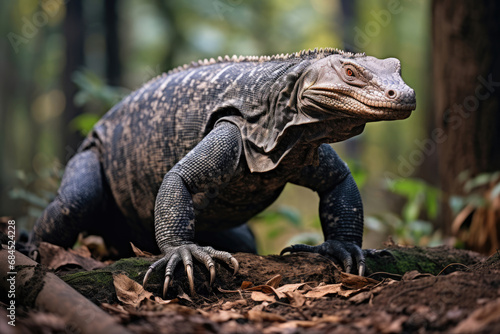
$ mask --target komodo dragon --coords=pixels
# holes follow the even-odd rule
[[[182,260],[194,294],[193,257],[208,267],[212,284],[215,276],[214,259],[225,261],[238,271],[238,263],[229,252],[243,251],[256,252],[253,236],[244,223],[274,202],[288,181],[317,191],[320,197],[319,211],[325,242],[318,246],[293,245],[283,251],[310,251],[332,256],[341,261],[348,273],[354,265],[360,275],[364,273],[364,256],[361,249],[363,228],[363,209],[359,192],[347,166],[328,143],[341,141],[361,133],[367,122],[407,118],[416,107],[415,92],[401,80],[400,61],[394,58],[382,59],[328,48],[275,56],[218,58],[185,65],[153,79],[118,103],[96,124],[66,168],[57,197],[46,209],[34,227],[35,245],[41,240],[67,247],[73,246],[79,232],[86,231],[100,234],[123,255],[130,253],[130,241],[143,250],[161,252],[165,255],[150,267],[144,279],[144,285],[153,270],[165,267],[164,295],[168,289],[175,266]]]

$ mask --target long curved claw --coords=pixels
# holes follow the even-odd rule
[[[148,269],[144,277],[143,282],[143,287],[145,287],[148,281],[151,274],[156,268],[160,268],[161,267],[166,263],[168,259],[167,257],[164,257],[159,260],[153,263]]]
[[[233,266],[234,267],[233,276],[238,272],[239,268],[239,264],[237,260],[233,257],[231,257],[231,263]]]
[[[229,265],[232,265],[234,268],[233,275],[234,275],[238,272],[239,268],[239,264],[237,260],[229,253],[224,251],[218,251],[213,248],[209,246],[205,246],[207,247],[203,247],[203,250],[208,253],[211,257],[224,261]]]
[[[292,253],[297,252],[305,252],[318,253],[322,255],[335,257],[337,259],[342,263],[346,272],[350,273],[353,266],[353,260],[357,261],[356,262],[359,275],[363,276],[366,268],[364,254],[360,247],[354,243],[340,240],[328,240],[317,246],[313,246],[301,244],[293,245],[285,248],[279,253],[282,255],[288,252]]]
[[[38,261],[40,257],[39,254],[38,250],[34,250],[31,255],[30,257],[35,261]]]
[[[357,246],[353,244],[346,246],[346,248],[351,254],[355,259],[358,266],[358,274],[359,276],[363,276],[365,271],[365,261],[364,254],[360,247]]]
[[[185,269],[187,274],[190,290],[190,292],[192,296],[195,295],[194,284],[193,269],[192,265],[187,264]]]
[[[147,271],[144,277],[143,282],[143,287],[145,287],[147,282],[148,282],[149,278],[149,277],[153,271],[153,267],[152,269],[151,266],[150,266]]]
[[[216,272],[215,271],[215,264],[213,260],[209,254],[205,252],[202,248],[199,248],[194,251],[193,251],[192,255],[199,261],[203,263],[209,271],[210,273],[210,283],[209,281],[210,286],[212,285],[215,279]]]
[[[286,247],[282,250],[281,251],[279,255],[281,256],[288,252],[292,253],[293,252],[293,248],[291,247]]]
[[[358,275],[360,276],[364,276],[364,275],[366,268],[365,262],[364,261],[360,263],[359,267],[359,271]]]
[[[314,246],[302,244],[296,244],[285,248],[280,252],[280,256],[288,252],[292,253],[297,252],[303,252],[320,253],[320,246]]]
[[[345,255],[344,256],[343,254],[338,256],[342,262],[345,272],[350,273],[351,273],[352,267],[352,259],[351,259],[348,254],[348,257],[344,257]]]
[[[195,244],[182,244],[184,245],[169,247],[164,250],[165,256],[151,265],[144,276],[143,283],[144,287],[148,282],[152,272],[161,267],[165,266],[165,278],[163,288],[163,297],[166,297],[169,286],[172,281],[174,271],[176,267],[181,260],[183,261],[188,280],[191,295],[195,294],[194,276],[193,273],[193,262],[192,257],[194,257],[206,266],[210,274],[210,285],[212,285],[216,276],[215,264],[213,259],[216,259],[224,261],[234,267],[234,274],[236,274],[239,268],[238,262],[230,253],[222,251],[217,251],[211,247],[201,247]]]
[[[165,300],[167,293],[167,292],[170,282],[171,276],[166,276],[165,279],[163,287],[163,297]]]
[[[209,267],[210,275],[210,286],[212,285],[215,279],[216,274],[215,267],[214,265],[213,265]]]

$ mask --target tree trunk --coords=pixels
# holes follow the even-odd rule
[[[9,295],[15,291],[15,298],[10,299],[9,306],[15,305],[16,309],[35,307],[44,312],[51,313],[65,321],[67,333],[105,333],[109,334],[132,333],[116,322],[114,318],[78,293],[54,274],[48,272],[39,264],[19,252],[12,253],[3,244],[0,248],[0,289],[5,296]],[[15,260],[15,272],[8,266],[11,255]]]
[[[106,75],[108,84],[114,86],[121,86],[121,70],[120,47],[118,31],[118,25],[117,2],[116,0],[108,0],[104,2],[104,21],[106,37]]]
[[[77,87],[72,79],[73,73],[84,65],[84,31],[83,8],[81,0],[72,0],[67,3],[66,8],[66,15],[63,26],[66,46],[66,62],[63,75],[62,82],[63,89],[66,101],[66,107],[64,113],[64,124],[68,124],[77,116],[82,113],[82,108],[76,106],[73,101],[74,97],[77,92]],[[66,145],[64,163],[74,154],[82,139],[81,135],[76,131],[66,127],[62,140]]]
[[[500,26],[497,21],[500,16],[500,2],[492,0],[486,1],[472,1],[434,0],[432,6],[434,107],[436,114],[436,125],[434,141],[437,143],[439,152],[439,172],[443,190],[447,196],[463,194],[463,184],[457,178],[463,172],[468,170],[470,178],[482,172],[489,172],[500,169],[500,150],[496,147],[500,142],[500,115],[499,111],[500,97]],[[453,217],[447,201],[443,205],[443,217],[448,234]]]

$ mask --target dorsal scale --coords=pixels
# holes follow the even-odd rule
[[[216,59],[212,58],[202,60],[194,61],[189,64],[179,66],[167,72],[167,74],[175,73],[192,68],[220,63],[232,62],[236,63],[243,62],[263,62],[280,60],[299,59],[297,58],[308,59],[316,57],[321,58],[334,54],[340,54],[349,57],[356,57],[365,56],[365,53],[353,53],[334,48],[316,48],[313,50],[304,50],[288,54],[280,54],[269,56],[240,56],[234,55],[231,57],[227,56],[221,57],[220,56]]]

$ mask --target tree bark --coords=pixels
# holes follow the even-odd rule
[[[106,73],[108,84],[114,86],[121,86],[121,68],[120,47],[120,43],[118,31],[118,25],[117,2],[116,0],[108,0],[104,2],[104,21],[106,37]]]
[[[16,296],[15,300],[17,309],[24,307],[36,307],[41,310],[55,314],[65,320],[67,332],[84,333],[106,333],[110,334],[131,333],[127,329],[117,323],[115,319],[73,289],[54,274],[46,272],[39,264],[18,252],[14,252],[16,274],[10,274],[8,258],[9,252],[6,246],[1,246],[0,251],[0,288],[5,297],[11,291],[15,291]],[[15,289],[11,286],[15,284]]]
[[[84,30],[83,7],[81,0],[73,0],[66,3],[66,16],[63,24],[66,48],[66,62],[63,74],[62,83],[64,93],[66,101],[66,107],[64,113],[64,124],[68,124],[77,116],[82,113],[82,108],[77,106],[73,103],[74,97],[77,92],[77,87],[72,78],[74,72],[79,69],[84,65]],[[63,162],[67,162],[71,156],[75,153],[80,143],[83,138],[77,131],[66,128],[62,140],[66,145],[65,151],[66,155]]]
[[[463,194],[463,184],[458,181],[459,174],[467,170],[470,178],[482,172],[489,172],[500,169],[500,150],[496,147],[500,142],[500,115],[499,111],[500,99],[500,26],[497,21],[500,16],[500,2],[492,0],[486,1],[472,1],[434,0],[432,6],[434,105],[436,116],[436,124],[439,135],[434,139],[438,146],[439,158],[439,171],[442,188],[447,196]],[[452,218],[452,213],[446,201],[443,205],[443,218],[449,234]]]

